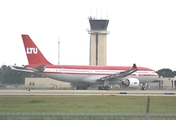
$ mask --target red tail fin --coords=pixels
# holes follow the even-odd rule
[[[33,64],[39,65],[43,64],[48,65],[52,65],[43,55],[35,44],[32,40],[28,35],[22,35],[22,37],[26,53],[28,60],[29,65],[33,65],[31,64],[35,65]]]

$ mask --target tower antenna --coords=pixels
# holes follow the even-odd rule
[[[102,10],[100,8],[100,19],[102,19]]]
[[[58,38],[58,66],[60,63],[60,41],[61,43],[59,36]]]

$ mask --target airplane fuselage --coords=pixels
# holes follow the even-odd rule
[[[41,74],[47,77],[55,79],[61,81],[75,83],[79,82],[80,83],[84,83],[88,82],[84,80],[87,78],[92,78],[96,79],[97,76],[97,79],[101,77],[110,75],[116,73],[116,74],[122,72],[131,68],[132,67],[124,66],[81,66],[63,65],[50,65],[45,67],[44,71],[39,74]],[[155,80],[158,78],[158,74],[153,70],[148,68],[140,67],[138,67],[138,71],[135,72],[124,78],[122,79],[131,78],[136,78],[138,79],[140,83],[147,83]],[[118,79],[113,79],[109,81],[109,84],[119,84],[121,81]],[[94,84],[102,84],[105,82],[103,81],[91,81],[91,79],[87,81],[89,82],[87,83]]]

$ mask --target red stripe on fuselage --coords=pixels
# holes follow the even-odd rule
[[[78,65],[49,65],[45,67],[48,68],[55,68],[70,69],[82,69],[97,70],[128,70],[132,68],[132,66],[88,66],[84,65],[86,66]],[[143,71],[155,71],[153,70],[148,68],[142,67],[138,67],[137,66],[138,70]]]
[[[44,72],[42,73],[49,74],[69,74],[82,75],[113,75],[111,74],[97,73],[74,73],[68,72],[70,73],[62,72]],[[131,74],[128,76],[159,76],[156,74],[141,74],[143,75],[137,74],[139,75],[135,74]]]

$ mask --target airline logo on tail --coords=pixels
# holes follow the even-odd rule
[[[38,53],[38,49],[36,48],[26,48],[26,54],[37,54]]]

